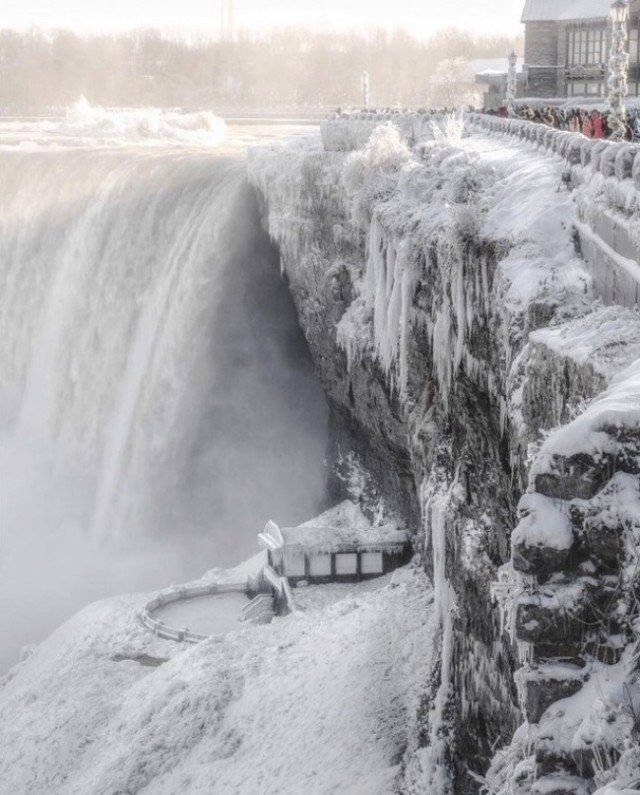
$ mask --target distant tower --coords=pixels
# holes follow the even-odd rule
[[[222,41],[233,41],[235,36],[235,0],[221,0],[221,19],[220,32]]]

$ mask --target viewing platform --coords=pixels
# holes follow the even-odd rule
[[[371,527],[357,506],[347,501],[312,521],[322,521],[323,517],[335,518],[340,526],[305,525],[281,529],[271,520],[258,536],[258,543],[267,553],[267,562],[243,581],[200,584],[170,588],[160,593],[145,605],[141,614],[142,623],[158,637],[183,643],[198,643],[210,637],[242,628],[243,623],[269,623],[275,615],[285,615],[298,610],[292,588],[333,583],[352,584],[381,577],[408,563],[413,555],[409,533],[392,525]]]

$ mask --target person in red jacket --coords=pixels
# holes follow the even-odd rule
[[[600,139],[604,138],[604,126],[602,116],[598,112],[594,110],[591,115],[592,137]]]

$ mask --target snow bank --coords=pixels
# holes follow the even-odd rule
[[[269,627],[249,627],[184,650],[180,645],[157,641],[138,624],[134,609],[145,597],[107,601],[87,608],[45,642],[5,680],[0,690],[1,791],[39,795],[112,795],[117,792],[194,795],[264,792],[295,795],[300,792],[387,795],[395,792],[400,760],[416,734],[413,725],[423,684],[427,680],[432,632],[428,589],[423,577],[416,571],[408,583],[352,593],[330,606],[274,621]],[[158,667],[148,667],[136,661],[146,654],[169,660]]]
[[[569,549],[573,542],[573,535],[565,505],[539,494],[531,493],[523,496],[519,504],[519,509],[522,519],[512,534],[511,540],[513,545],[524,543],[530,546],[543,546],[558,550]]]
[[[637,312],[617,307],[598,307],[587,314],[560,325],[533,331],[530,336],[532,342],[546,346],[557,355],[569,358],[581,365],[587,364],[609,381],[640,357],[640,318]]]
[[[613,378],[608,389],[591,402],[584,412],[570,423],[556,431],[546,439],[540,449],[540,455],[531,469],[531,477],[552,470],[553,457],[557,455],[568,456],[583,453],[597,457],[603,454],[617,455],[622,452],[622,443],[616,440],[615,429],[624,429],[629,432],[640,428],[640,360],[637,360]]]

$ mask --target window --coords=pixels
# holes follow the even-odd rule
[[[314,554],[310,556],[310,576],[320,577],[325,576],[331,576],[331,554]]]
[[[383,573],[383,558],[381,552],[368,552],[364,553],[361,553],[361,574],[379,574]]]
[[[604,85],[602,81],[585,81],[579,80],[577,81],[570,81],[568,84],[568,93],[572,96],[587,96],[596,97],[604,95]]]
[[[284,575],[288,577],[305,577],[305,555],[301,552],[297,553],[288,553],[284,558]]]
[[[357,572],[357,553],[341,553],[336,555],[336,574],[344,576],[349,575],[355,575]]]
[[[606,32],[604,28],[586,28],[569,30],[567,44],[567,63],[572,66],[583,65],[597,65],[605,63],[608,58],[606,51],[607,47]]]
[[[604,97],[604,83],[600,80],[573,80],[568,83],[568,92],[571,97]]]

